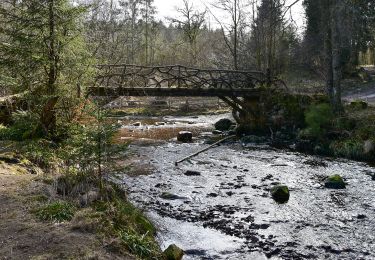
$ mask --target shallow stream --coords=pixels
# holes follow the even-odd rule
[[[238,142],[228,143],[214,148],[176,166],[174,162],[207,146],[204,141],[217,116],[211,117],[154,119],[159,121],[166,120],[168,126],[157,126],[164,130],[170,127],[170,131],[185,130],[195,130],[196,140],[189,144],[178,143],[173,139],[146,145],[132,144],[131,151],[146,158],[151,166],[150,174],[138,176],[121,176],[121,182],[128,190],[130,199],[147,213],[159,229],[158,238],[163,249],[174,243],[186,251],[185,259],[371,259],[375,259],[375,182],[372,177],[375,173],[375,169],[365,164],[346,160],[335,160],[253,145],[245,147]],[[289,185],[291,196],[289,202],[281,205],[274,202],[270,196],[270,188],[277,183]],[[323,181],[325,177],[333,174],[340,174],[348,184],[346,190],[332,190],[324,188]],[[154,121],[137,128],[124,126],[121,135],[130,130],[145,132],[154,127]],[[133,121],[128,118],[123,122],[127,124]],[[158,138],[153,133],[150,139]]]

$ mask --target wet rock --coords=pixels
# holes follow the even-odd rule
[[[303,163],[313,167],[327,167],[328,165],[327,163],[321,160],[311,159],[309,160],[307,160],[303,162]]]
[[[245,144],[251,143],[256,144],[266,143],[267,142],[267,138],[259,136],[251,135],[249,135],[241,138],[241,142]]]
[[[131,125],[137,127],[143,126],[142,125],[142,123],[140,122],[136,122]]]
[[[160,196],[160,198],[167,200],[172,200],[185,199],[185,197],[183,197],[167,192],[163,192]]]
[[[202,257],[206,255],[206,251],[205,250],[189,249],[191,250],[186,250],[183,252],[187,255],[202,256]]]
[[[273,199],[277,202],[282,204],[288,202],[290,196],[289,192],[289,188],[287,186],[283,185],[275,185],[271,190],[271,194]]]
[[[346,184],[342,178],[341,176],[336,174],[336,175],[331,176],[327,178],[326,177],[325,184],[324,182],[326,188],[333,189],[344,189],[346,188]]]
[[[367,140],[366,142],[365,140],[363,147],[363,151],[365,155],[370,155],[375,154],[375,142],[371,140]]]
[[[163,252],[163,256],[164,255],[166,260],[181,260],[184,254],[184,251],[180,248],[174,244],[172,244]]]
[[[229,119],[221,119],[215,123],[215,129],[221,131],[228,131],[232,125],[235,125],[235,123]]]
[[[357,217],[357,219],[361,219],[360,220],[362,219],[366,219],[367,217],[367,216],[363,214],[359,214]]]
[[[215,135],[222,135],[223,133],[223,132],[219,130],[215,130],[211,132]]]
[[[202,174],[200,172],[196,171],[189,170],[185,172],[184,175],[189,176],[199,176]]]
[[[193,135],[192,132],[186,131],[182,131],[178,133],[177,139],[180,143],[181,142],[185,143],[192,142]]]

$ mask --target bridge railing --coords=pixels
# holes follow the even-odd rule
[[[198,89],[252,89],[260,85],[266,84],[268,79],[264,73],[256,71],[242,71],[230,70],[208,69],[198,69],[179,65],[161,66],[145,66],[122,64],[116,65],[97,65],[99,72],[96,78],[96,86],[112,88],[175,88]]]

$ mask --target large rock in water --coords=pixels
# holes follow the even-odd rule
[[[167,260],[181,260],[184,254],[183,250],[179,248],[179,247],[174,244],[173,244],[169,246],[163,253],[166,259]]]
[[[230,126],[235,125],[235,123],[229,119],[220,119],[219,121],[215,123],[215,129],[221,131],[227,131],[232,127]]]
[[[191,132],[187,131],[182,131],[178,133],[177,139],[179,142],[188,143],[188,142],[192,142],[193,134]]]
[[[325,182],[325,187],[331,189],[344,189],[346,188],[346,184],[342,178],[341,176],[336,174],[336,175],[331,176],[326,179]]]
[[[278,186],[274,186],[271,190],[271,194],[273,199],[277,202],[282,204],[288,202],[290,196],[288,187],[284,185],[276,185]]]

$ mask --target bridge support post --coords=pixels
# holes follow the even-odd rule
[[[249,96],[241,99],[234,97],[219,97],[233,109],[232,113],[234,118],[239,125],[238,130],[238,134],[256,134],[263,133],[268,130],[267,122],[267,114],[264,102],[262,96]]]

